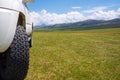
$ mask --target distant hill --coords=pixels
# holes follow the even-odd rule
[[[44,30],[68,30],[66,29],[70,30],[69,29],[73,30],[86,29],[96,29],[111,28],[116,28],[120,27],[120,18],[116,18],[118,19],[107,20],[109,21],[101,20],[89,20],[91,19],[84,21],[72,23],[68,23],[58,24],[47,26],[43,25],[45,26],[36,26],[35,29]]]

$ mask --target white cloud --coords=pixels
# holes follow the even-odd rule
[[[120,14],[120,8],[117,9],[119,10],[107,10],[108,7],[103,6],[105,7],[96,7],[90,10],[83,11],[89,14],[90,15],[86,17],[89,19],[93,19],[102,20],[108,20],[116,18],[118,18]]]
[[[100,11],[92,13],[91,16],[87,17],[93,19],[103,20],[101,19],[108,20],[113,19],[118,17],[118,13],[119,15],[120,13],[119,13],[116,11],[111,10],[109,11]]]
[[[108,20],[120,17],[120,8],[119,8],[116,10],[107,10],[107,7],[98,7],[94,8],[90,10],[82,11],[87,13],[87,15],[81,13],[77,11],[72,11],[67,13],[61,14],[54,13],[50,13],[45,10],[39,11],[41,12],[32,12],[30,13],[32,17],[33,21],[35,25],[39,25],[44,24],[49,25],[63,23],[68,23],[81,21],[89,19],[105,20]]]
[[[86,13],[91,13],[99,11],[102,11],[108,8],[107,6],[102,6],[98,7],[95,7],[91,9],[83,11]]]
[[[85,20],[85,18],[81,13],[76,11],[72,12],[69,12],[65,14],[62,14],[50,13],[45,10],[43,10],[39,12],[32,12],[30,13],[32,17],[34,24],[36,25],[40,24],[39,25],[43,24],[52,25],[53,24],[66,23],[74,22],[81,21]]]
[[[119,7],[117,11],[120,13],[120,9]]]
[[[74,7],[71,8],[73,9],[78,9],[82,8],[78,6],[74,6]]]

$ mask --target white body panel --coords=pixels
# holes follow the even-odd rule
[[[17,25],[17,23],[19,15],[20,12],[24,14],[25,15],[26,25],[26,32],[29,36],[32,32],[32,22],[30,20],[29,13],[27,9],[22,0],[0,0],[0,52],[3,52],[8,49],[8,48],[11,44],[14,37]]]

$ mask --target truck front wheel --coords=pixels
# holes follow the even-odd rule
[[[2,56],[3,56],[3,59],[0,61],[2,61],[1,63],[3,64],[0,64],[0,74],[2,79],[5,80],[24,80],[25,76],[26,77],[28,69],[29,63],[29,45],[28,38],[25,31],[24,27],[20,26],[19,25],[16,29],[16,32],[12,43],[8,50],[5,52],[4,52]]]

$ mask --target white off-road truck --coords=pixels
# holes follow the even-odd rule
[[[32,45],[32,30],[33,24],[30,18],[30,17],[27,6],[27,2],[32,2],[35,0],[0,0],[0,80],[24,80],[24,79],[26,76],[28,70],[29,62],[29,49]]]

